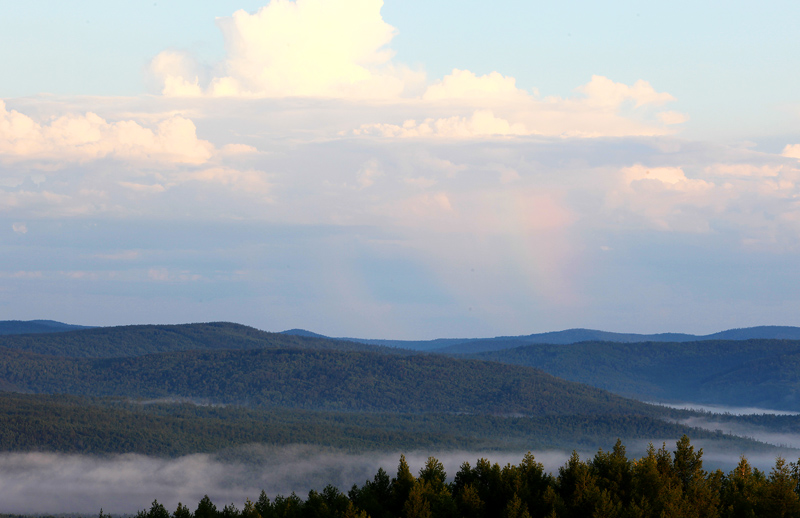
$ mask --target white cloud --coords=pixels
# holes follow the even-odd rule
[[[468,70],[454,69],[452,73],[436,83],[428,87],[422,98],[427,101],[458,100],[468,100],[480,102],[485,102],[493,99],[505,102],[526,100],[528,94],[524,91],[517,88],[513,77],[504,76],[497,72],[493,72],[479,77]]]
[[[165,191],[165,187],[160,184],[154,184],[150,185],[131,182],[121,181],[119,185],[127,189],[142,193],[155,194],[161,193]]]
[[[793,145],[787,145],[782,152],[782,156],[800,159],[800,144]]]
[[[353,131],[357,135],[373,135],[385,137],[398,137],[403,138],[430,137],[466,138],[475,137],[520,135],[530,134],[523,124],[517,123],[513,124],[506,120],[495,116],[491,110],[477,110],[469,117],[454,117],[435,119],[430,118],[418,123],[415,119],[404,122],[402,126],[389,124],[363,124],[360,129]]]
[[[587,138],[609,136],[649,136],[673,133],[669,126],[682,122],[686,117],[674,112],[662,112],[653,116],[650,108],[675,100],[670,94],[656,91],[648,82],[638,81],[630,86],[599,76],[593,76],[590,82],[576,89],[577,95],[568,98],[552,97],[541,99],[516,88],[513,78],[494,73],[479,77],[468,71],[456,70],[441,82],[431,86],[425,94],[422,103],[405,105],[405,109],[459,111],[460,115],[409,119],[402,123],[379,123],[363,124],[353,133],[357,135],[400,138],[419,137],[439,137],[462,138],[508,135],[538,135]],[[475,109],[476,105],[493,107]]]
[[[663,123],[667,125],[672,125],[681,124],[689,120],[689,117],[686,115],[678,112],[672,111],[665,111],[657,114],[658,119]]]
[[[616,108],[627,101],[633,101],[636,108],[647,105],[662,105],[667,102],[673,101],[674,97],[667,93],[657,92],[647,81],[639,80],[631,86],[615,82],[603,76],[594,75],[589,83],[576,89],[579,92],[585,94],[589,105],[600,107]]]
[[[194,182],[223,185],[232,189],[263,196],[270,192],[272,185],[268,180],[267,176],[264,172],[252,169],[242,170],[230,167],[219,166],[184,172],[174,175],[176,181],[181,183],[186,182]]]
[[[383,175],[383,173],[377,160],[373,159],[364,164],[357,174],[357,182],[362,189],[369,187],[373,184],[376,178]]]
[[[15,110],[7,110],[5,103],[0,100],[0,161],[76,161],[81,162],[109,157],[136,161],[199,164],[211,159],[214,148],[211,143],[197,138],[195,124],[190,120],[180,116],[172,116],[160,122],[155,129],[146,128],[131,120],[109,122],[92,112],[81,115],[65,115],[43,124]]]
[[[398,97],[409,84],[419,83],[424,77],[403,67],[396,67],[391,63],[392,53],[387,46],[397,31],[383,20],[380,11],[383,4],[381,0],[273,0],[253,14],[241,10],[228,17],[216,19],[224,37],[227,56],[219,68],[224,71],[201,87],[197,68],[186,55],[170,51],[161,52],[151,63],[151,72],[162,81],[162,94],[169,96],[195,96],[204,94],[213,96],[272,97],[292,96],[377,98]]]
[[[150,63],[150,73],[162,81],[162,94],[171,97],[198,97],[204,95],[199,84],[199,78],[196,64],[188,54],[171,50],[159,53]]]
[[[706,168],[706,172],[711,175],[738,177],[774,177],[778,176],[782,169],[782,165],[760,165],[741,163],[739,164],[715,164]]]
[[[256,153],[258,152],[258,149],[252,146],[247,145],[243,144],[228,144],[222,147],[221,152],[224,155],[240,155]]]
[[[393,61],[389,45],[397,31],[381,18],[382,0],[273,0],[253,14],[241,10],[217,21],[225,42],[226,57],[208,72],[185,53],[168,49],[154,58],[149,69],[159,81],[162,94],[169,97],[236,97],[245,99],[303,97],[353,100],[374,112],[373,119],[335,130],[339,134],[349,134],[354,127],[357,135],[404,138],[413,137],[467,138],[500,135],[555,135],[569,137],[668,135],[676,130],[669,128],[689,119],[686,115],[672,111],[654,112],[654,108],[675,100],[669,93],[659,92],[644,79],[628,85],[597,75],[567,98],[554,96],[541,99],[537,92],[517,88],[515,78],[496,71],[480,76],[469,70],[458,69],[427,86],[425,74]],[[370,104],[362,101],[378,99],[383,102]]]
[[[12,226],[12,230],[16,233],[22,234],[26,234],[28,231],[27,225],[24,223],[13,223]]]
[[[647,226],[666,231],[693,233],[709,233],[715,211],[723,210],[732,193],[717,188],[716,184],[700,179],[687,178],[682,167],[663,166],[657,167],[647,167],[640,163],[620,170],[621,184],[617,189],[610,188],[606,198],[607,208],[627,214],[619,220],[624,222],[628,216],[633,219],[627,220],[637,226],[643,223]]]
[[[629,186],[632,182],[644,179],[655,180],[668,184],[674,185],[678,183],[686,180],[685,174],[681,168],[673,167],[663,167],[649,168],[637,163],[636,165],[623,169],[623,173]]]

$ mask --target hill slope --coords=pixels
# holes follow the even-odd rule
[[[697,439],[708,439],[738,449],[764,449],[763,445],[646,416],[546,416],[521,418],[455,414],[407,414],[320,412],[290,409],[254,409],[230,406],[222,407],[199,406],[187,403],[139,403],[116,399],[0,393],[0,451],[52,451],[76,453],[137,453],[166,456],[183,455],[257,443],[276,445],[303,444],[344,448],[357,451],[372,450],[459,450],[512,449],[518,451],[535,448],[581,449],[610,443],[619,438],[630,440],[650,440],[654,437],[676,439],[686,433]]]
[[[534,344],[571,344],[587,341],[629,343],[656,342],[670,342],[677,343],[716,340],[779,339],[786,340],[800,340],[800,327],[784,326],[759,326],[747,328],[733,329],[707,335],[696,335],[681,333],[640,334],[634,333],[619,333],[581,328],[519,336],[504,336],[489,338],[443,338],[431,340],[403,340],[381,339],[341,338],[336,339],[372,345],[422,351],[428,351],[446,354],[466,354],[500,350]],[[288,334],[322,337],[322,335],[299,329],[283,331]]]
[[[7,321],[0,321],[0,335],[6,335],[44,333],[54,333],[92,328],[88,326],[72,325],[50,320],[35,320],[29,321],[9,320]]]
[[[137,356],[146,354],[192,350],[248,349],[297,347],[304,348],[372,351],[378,348],[369,345],[330,339],[267,332],[243,325],[224,322],[172,325],[144,325],[92,328],[84,330],[48,334],[0,336],[0,347],[49,355],[72,357],[110,357]]]
[[[670,343],[653,342],[635,343],[589,342],[559,345],[530,345],[499,351],[485,352],[468,356],[481,359],[539,368],[558,377],[603,388],[623,395],[644,399],[687,401],[738,406],[758,406],[769,408],[800,411],[800,340],[713,340],[700,342]]]
[[[537,370],[526,367],[473,360],[460,360],[434,355],[390,355],[375,353],[327,350],[271,349],[189,351],[122,358],[93,359],[52,357],[0,348],[0,386],[5,390],[42,393],[64,393],[77,395],[158,398],[188,398],[220,403],[327,410],[406,412],[430,412],[539,415],[552,414],[658,414],[658,409],[595,388],[559,379]]]

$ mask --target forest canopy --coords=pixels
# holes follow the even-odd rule
[[[557,473],[549,474],[530,452],[518,464],[502,466],[483,458],[473,465],[465,461],[451,480],[440,461],[431,456],[415,477],[404,456],[400,457],[395,476],[391,477],[383,468],[361,485],[354,485],[346,494],[330,484],[320,492],[312,490],[304,500],[295,494],[270,496],[263,492],[253,501],[248,499],[241,510],[231,503],[218,508],[207,495],[193,509],[181,504],[171,513],[155,500],[149,510],[139,511],[137,518],[274,518],[280,517],[357,518],[412,518],[503,517],[507,518],[662,517],[680,518],[793,517],[800,515],[800,465],[778,457],[769,474],[756,469],[743,457],[735,468],[728,472],[703,470],[703,450],[694,448],[687,436],[682,436],[671,451],[664,443],[659,449],[650,444],[645,456],[637,459],[628,458],[625,447],[619,439],[610,451],[599,450],[591,459],[581,459],[575,451]]]

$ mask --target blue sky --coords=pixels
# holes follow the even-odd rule
[[[269,2],[32,2],[10,6],[0,25],[0,250],[0,310],[6,319],[48,318],[95,325],[231,320],[270,330],[301,327],[332,335],[408,338],[521,334],[575,327],[644,332],[703,332],[759,324],[798,325],[797,265],[800,230],[800,88],[796,3],[631,3],[442,2],[354,0],[273,0]]]

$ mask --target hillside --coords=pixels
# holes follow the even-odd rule
[[[559,345],[531,345],[498,351],[479,353],[469,357],[539,368],[558,377],[603,388],[622,395],[644,399],[687,401],[738,406],[752,405],[767,408],[800,411],[800,340],[712,340],[700,342],[668,343],[653,342],[635,343],[589,342]]]
[[[62,358],[0,348],[0,384],[4,389],[25,392],[154,398],[177,397],[229,404],[312,409],[381,412],[430,412],[537,415],[558,414],[631,414],[655,415],[658,411],[648,405],[625,399],[602,390],[559,379],[536,369],[475,360],[461,360],[432,355],[394,355],[347,350],[262,349],[189,351],[120,358]]]
[[[10,335],[0,336],[0,347],[47,355],[90,358],[136,356],[155,353],[194,350],[220,350],[274,348],[302,348],[370,351],[379,349],[369,345],[317,337],[302,336],[267,332],[243,325],[224,322],[172,325],[142,325],[94,328],[67,332],[29,335]]]
[[[137,453],[162,456],[175,456],[201,452],[215,452],[223,449],[259,443],[276,446],[301,444],[340,448],[355,451],[417,450],[512,449],[518,451],[550,447],[577,449],[594,448],[621,438],[634,441],[649,440],[654,437],[676,439],[684,434],[740,451],[767,451],[768,447],[756,442],[689,427],[646,416],[571,416],[501,417],[480,415],[355,413],[325,412],[290,409],[258,409],[229,406],[201,406],[183,402],[141,403],[122,399],[0,393],[0,452],[49,451],[69,453]]]
[[[588,341],[599,342],[635,343],[650,342],[667,342],[676,343],[718,340],[776,339],[785,340],[800,340],[800,327],[784,326],[758,326],[756,327],[732,329],[706,335],[697,335],[681,333],[640,334],[634,333],[620,333],[580,328],[518,336],[502,336],[490,338],[442,338],[430,340],[409,340],[342,338],[335,339],[372,345],[449,354],[467,354],[508,349],[533,344],[570,344]],[[322,337],[322,335],[299,329],[283,331],[288,334]]]
[[[88,326],[72,325],[50,320],[35,320],[29,321],[9,320],[7,321],[0,321],[0,335],[30,334],[47,333],[54,333],[92,328]]]

